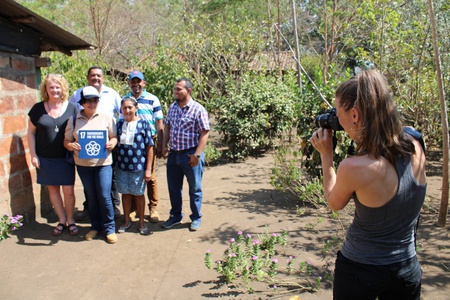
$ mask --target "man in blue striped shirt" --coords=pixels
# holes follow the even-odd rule
[[[162,157],[161,150],[161,143],[157,142],[162,140],[164,128],[163,127],[163,114],[160,102],[157,96],[150,93],[145,90],[146,83],[144,75],[139,71],[134,70],[129,75],[128,82],[131,92],[124,96],[124,98],[130,97],[132,96],[137,99],[138,105],[138,109],[137,113],[139,118],[148,122],[150,126],[151,131],[156,148],[153,153],[152,162],[151,178],[147,183],[147,194],[149,201],[149,214],[150,222],[155,223],[159,222],[159,215],[157,211],[157,205],[159,200],[156,177],[156,166],[155,161],[156,157]]]
[[[191,221],[190,230],[193,231],[200,229],[201,224],[202,184],[202,178],[204,170],[205,161],[203,151],[206,145],[209,135],[210,126],[207,111],[203,106],[191,98],[192,86],[192,82],[186,78],[179,78],[174,87],[174,97],[176,101],[170,105],[165,122],[164,138],[162,144],[162,153],[167,159],[167,180],[171,205],[170,216],[168,220],[162,224],[162,227],[167,229],[180,224],[183,218],[182,207],[182,187],[185,175],[189,186],[189,193],[191,213],[190,217]]]

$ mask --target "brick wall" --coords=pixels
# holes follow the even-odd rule
[[[0,192],[0,215],[7,213],[24,215],[26,221],[34,220],[36,215],[36,206],[40,207],[41,213],[50,210],[48,201],[41,201],[41,193],[45,194],[36,183],[36,172],[30,163],[27,136],[28,113],[31,108],[38,100],[36,76],[39,71],[35,66],[35,58],[10,53],[0,52]]]

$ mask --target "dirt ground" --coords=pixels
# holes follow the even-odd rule
[[[338,217],[333,217],[327,209],[317,210],[306,207],[275,190],[269,183],[273,159],[270,154],[258,159],[250,159],[243,163],[221,165],[207,168],[204,177],[204,196],[202,228],[196,232],[189,232],[189,204],[185,195],[184,209],[185,215],[184,224],[169,230],[162,229],[159,224],[149,224],[153,234],[147,236],[139,236],[135,222],[131,231],[118,236],[118,243],[111,245],[106,243],[104,237],[88,242],[83,239],[89,228],[89,223],[80,223],[80,235],[71,237],[66,230],[61,237],[54,237],[51,233],[56,221],[52,218],[39,218],[34,222],[25,226],[9,239],[0,242],[0,299],[192,299],[211,298],[234,299],[289,299],[296,295],[300,299],[331,299],[331,279],[338,238],[343,236],[343,231],[351,220],[347,212],[340,213]],[[287,256],[292,255],[297,265],[302,261],[311,263],[311,273],[283,278],[285,285],[275,290],[262,283],[248,283],[256,292],[251,294],[238,282],[228,284],[213,270],[207,269],[204,264],[204,253],[210,249],[213,260],[221,259],[230,239],[236,236],[238,231],[255,236],[268,232],[280,232],[284,227],[288,232],[288,245],[280,250],[280,266]],[[422,299],[430,300],[449,299],[450,291],[450,245],[448,228],[440,228],[435,225],[439,207],[441,183],[439,163],[430,163],[428,175],[428,194],[418,234],[419,256],[423,271]],[[160,199],[159,211],[162,219],[166,220],[170,207],[165,177],[165,161],[158,161],[158,172]],[[322,279],[318,291],[313,293],[287,289],[287,282],[304,283],[307,278],[312,284],[320,275]],[[80,209],[83,198],[80,181],[76,180],[77,205]]]

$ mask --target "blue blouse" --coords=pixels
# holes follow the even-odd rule
[[[123,119],[118,121],[117,128],[117,132],[118,142],[117,146],[116,167],[129,172],[139,172],[144,171],[146,167],[147,147],[154,146],[154,143],[150,126],[146,121],[139,119],[137,122],[134,137],[133,144],[131,145],[121,143],[122,128],[125,121]]]

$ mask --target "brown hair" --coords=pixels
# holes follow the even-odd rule
[[[362,126],[358,130],[357,137],[355,141],[357,145],[356,151],[356,155],[362,155],[367,154],[374,158],[384,157],[395,166],[398,155],[406,156],[414,153],[414,144],[403,134],[401,116],[397,110],[385,79],[380,73],[374,70],[365,70],[350,79],[339,86],[335,94],[336,98],[340,97],[340,105],[347,111],[354,107],[358,110],[362,119]]]
[[[61,75],[59,74],[48,74],[41,83],[40,90],[41,101],[45,102],[49,100],[49,97],[46,88],[47,83],[51,81],[58,83],[60,86],[62,91],[61,98],[64,102],[68,99],[69,93],[69,89],[67,80]]]

